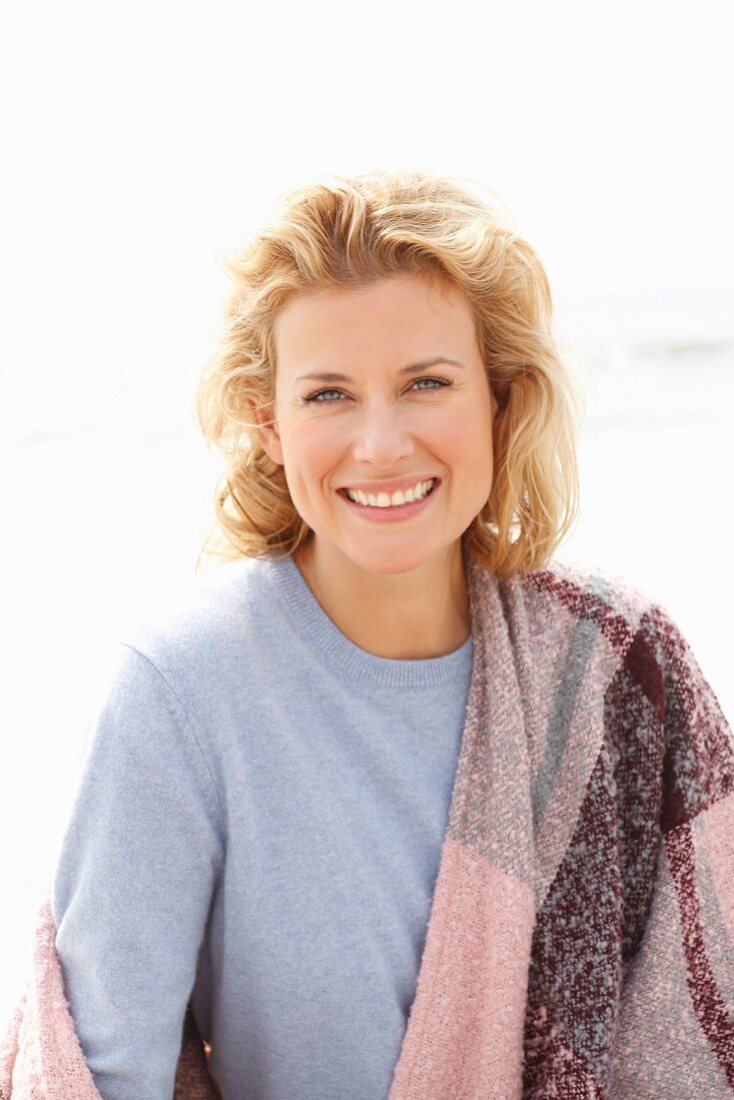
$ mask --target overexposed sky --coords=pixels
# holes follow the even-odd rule
[[[6,109],[3,143],[2,264],[5,306],[0,352],[20,417],[45,426],[59,398],[104,396],[107,379],[197,361],[212,328],[223,284],[214,256],[243,237],[281,191],[326,172],[354,173],[377,166],[420,165],[478,180],[501,196],[515,214],[519,230],[539,249],[558,297],[583,293],[733,286],[729,112],[733,93],[725,3],[523,3],[442,5],[310,3],[296,6],[207,3],[29,3],[6,14],[0,63]]]

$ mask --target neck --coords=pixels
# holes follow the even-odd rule
[[[443,559],[426,563],[408,574],[374,574],[361,569],[344,556],[326,561],[317,541],[312,537],[292,555],[303,577],[321,607],[338,629],[356,645],[373,655],[389,659],[414,660],[440,657],[456,650],[468,639],[470,627],[469,597],[460,542],[448,548]]]

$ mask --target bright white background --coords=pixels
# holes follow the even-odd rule
[[[244,238],[279,193],[324,173],[417,165],[474,179],[499,193],[546,264],[556,294],[560,335],[586,391],[588,408],[581,441],[582,514],[565,556],[609,569],[665,603],[690,641],[727,714],[734,714],[732,674],[731,495],[734,417],[734,293],[730,150],[731,62],[724,3],[526,3],[428,8],[425,4],[303,5],[72,3],[25,3],[5,16],[0,60],[6,116],[2,136],[2,440],[4,685],[0,701],[0,1025],[24,982],[34,916],[78,781],[87,713],[109,641],[124,621],[187,580],[209,520],[209,500],[218,465],[197,437],[189,411],[196,376],[214,334],[225,283],[215,257]]]

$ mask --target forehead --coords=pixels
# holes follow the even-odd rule
[[[273,330],[278,363],[286,368],[291,361],[301,363],[315,355],[320,357],[349,355],[358,359],[363,354],[415,354],[443,352],[448,354],[447,340],[456,352],[460,344],[466,349],[474,340],[474,319],[470,305],[461,292],[449,283],[414,275],[398,275],[358,288],[331,288],[293,298],[279,313]],[[436,349],[435,340],[441,340],[441,348]]]

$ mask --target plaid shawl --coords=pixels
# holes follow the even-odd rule
[[[475,652],[466,718],[420,974],[388,1100],[608,1100],[715,1100],[734,1095],[734,740],[720,708],[684,638],[664,610],[620,582],[562,565],[503,581],[465,555]],[[98,1100],[63,992],[49,902],[40,914],[32,980],[0,1053],[0,1100],[38,1098]],[[186,1011],[175,1096],[186,1100],[217,1097],[191,1010]]]

